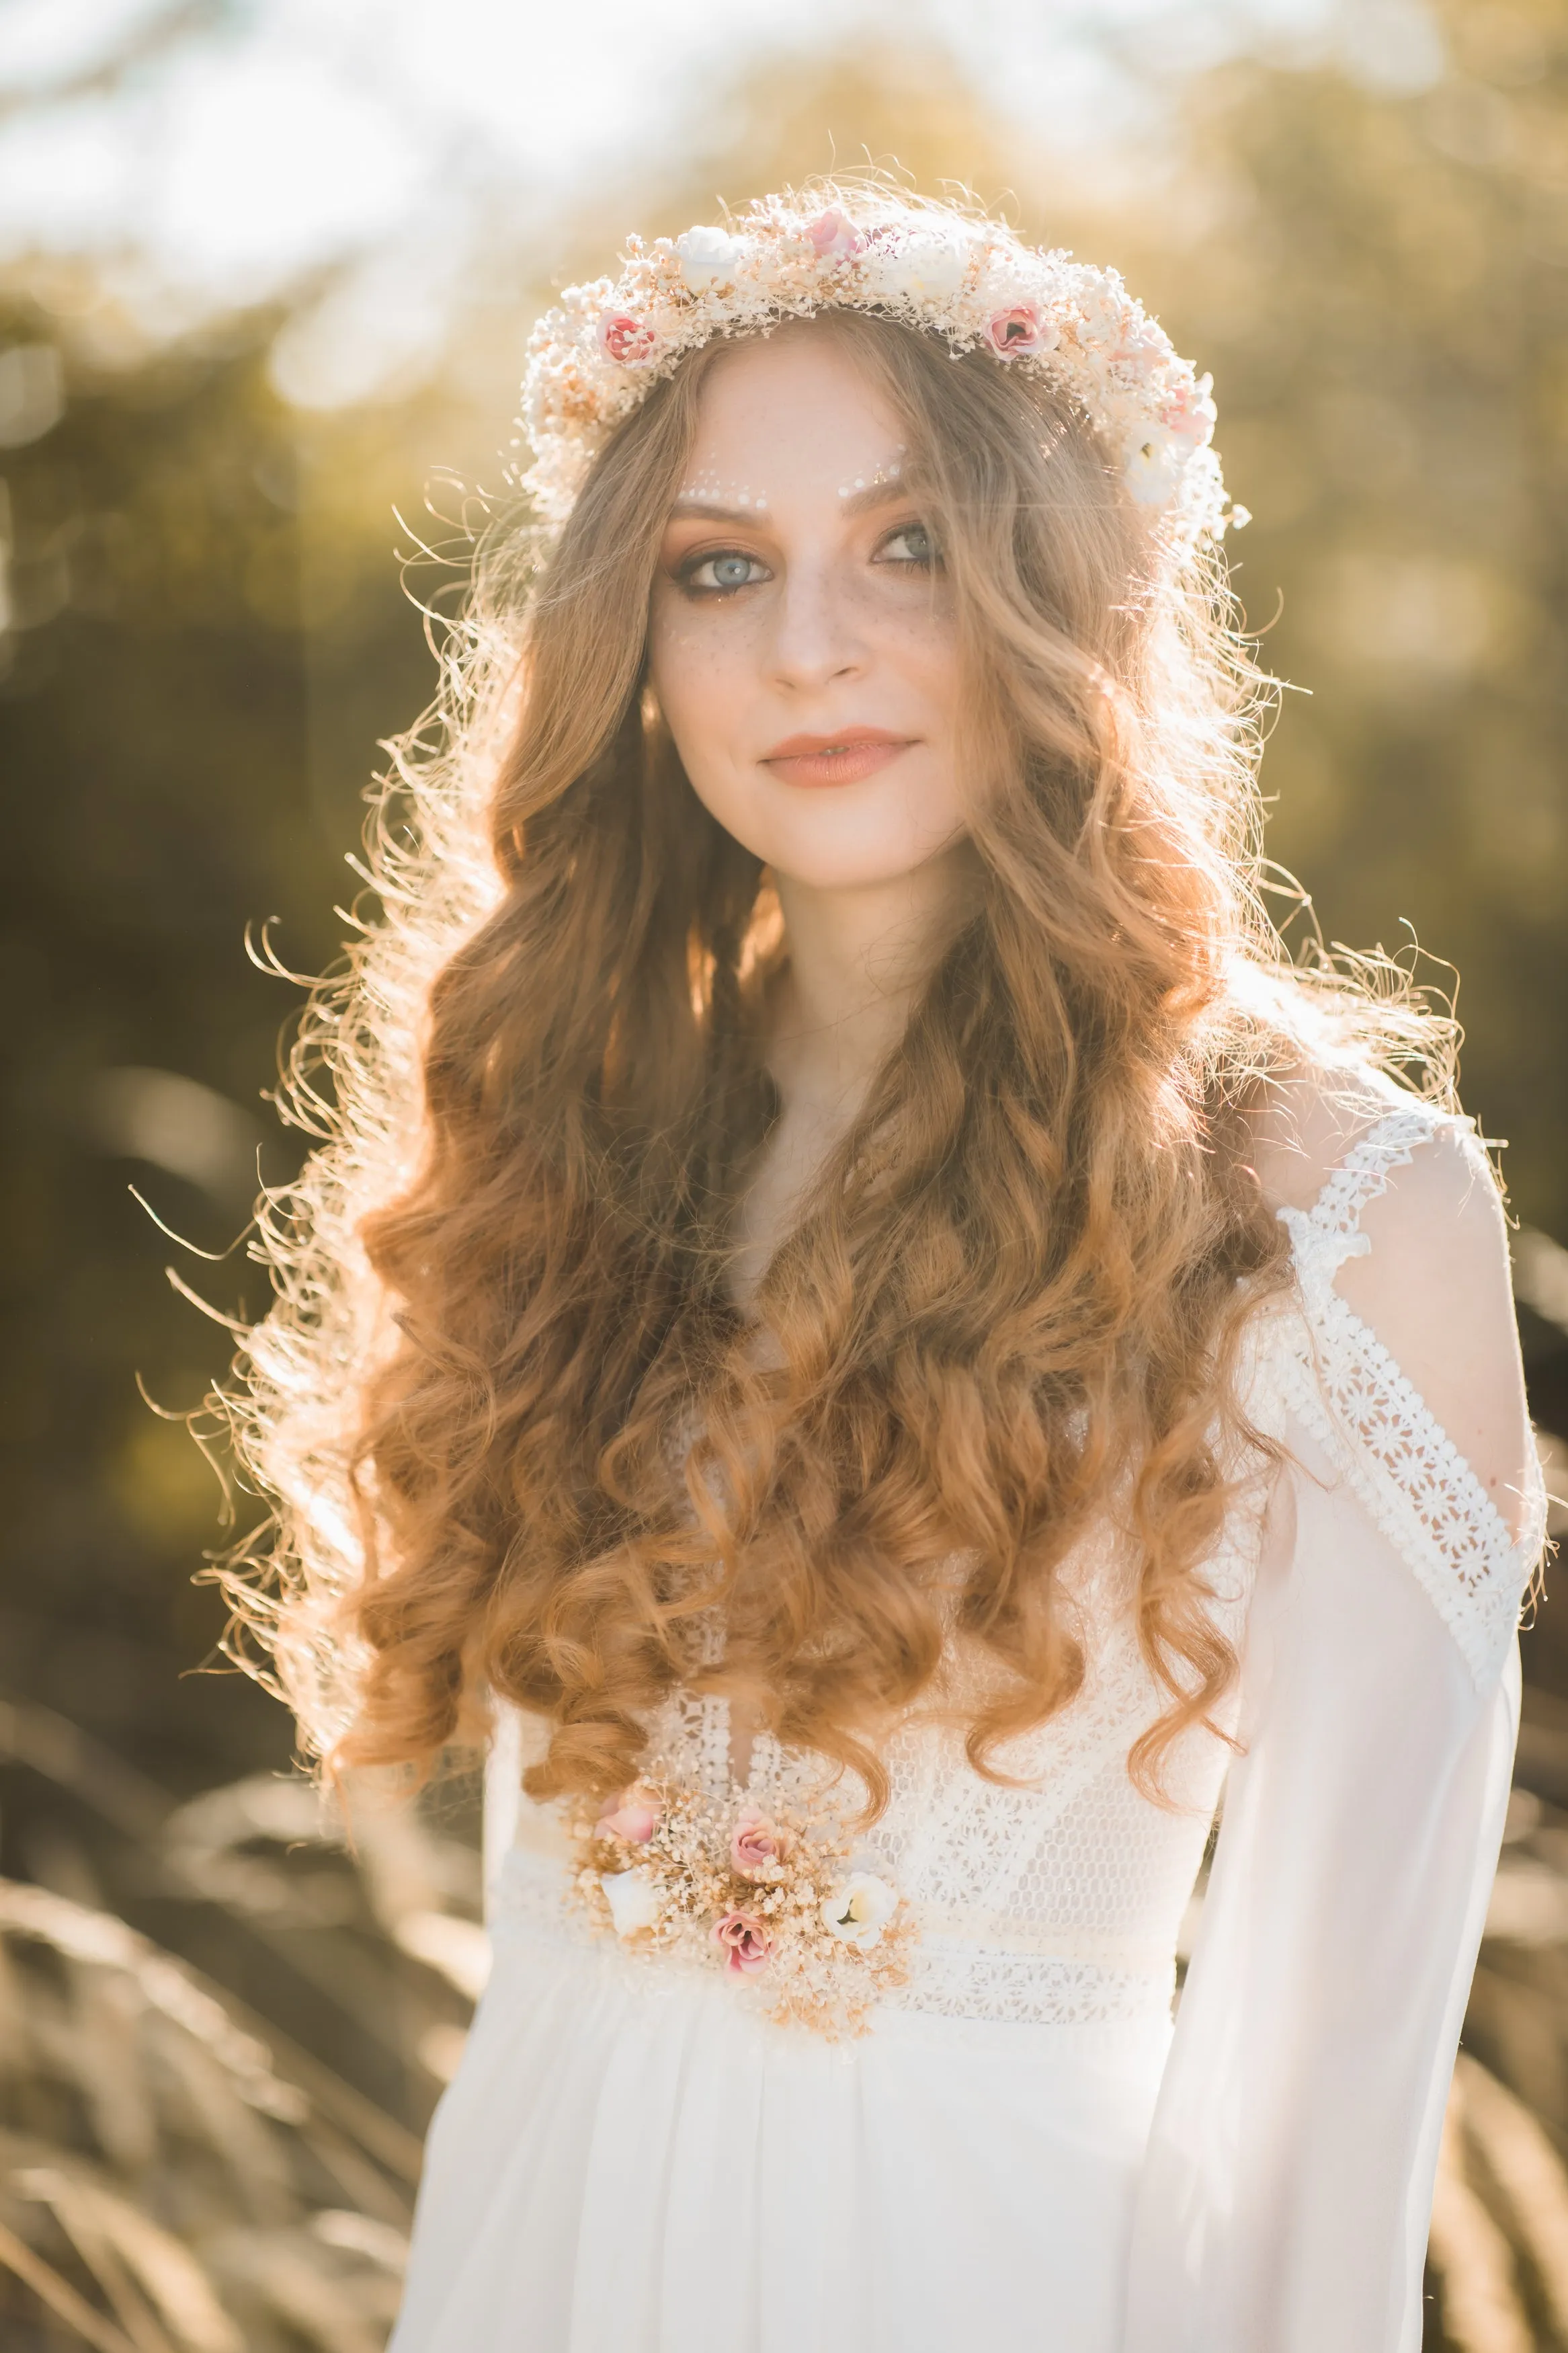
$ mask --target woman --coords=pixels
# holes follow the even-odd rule
[[[280,1507],[280,1582],[262,1620],[310,1738],[336,1764],[426,1765],[487,1737],[494,1975],[432,2135],[396,2353],[957,2352],[999,2343],[1061,2353],[1394,2353],[1419,2342],[1421,2264],[1443,2100],[1500,1832],[1517,1715],[1516,1619],[1542,1529],[1497,1196],[1484,1153],[1442,1094],[1441,1025],[1335,976],[1293,971],[1258,908],[1249,723],[1261,684],[1230,624],[1218,544],[1228,520],[1207,389],[1110,274],[1026,249],[996,223],[869,183],[767,201],[735,225],[633,248],[620,280],[571,290],[534,332],[526,401],[535,530],[488,550],[437,746],[406,746],[378,838],[385,915],[313,1030],[334,1071],[332,1130],[274,1232],[283,1296],[252,1343],[247,1442]],[[1173,2039],[1173,1957],[1224,1784],[1224,1820]],[[1384,1075],[1391,1059],[1427,1070],[1425,1097]]]

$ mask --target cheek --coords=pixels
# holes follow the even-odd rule
[[[931,723],[952,724],[957,695],[958,649],[956,622],[940,593],[923,592],[910,584],[895,590],[868,584],[855,617],[858,636],[871,653],[876,667],[898,679],[903,691],[919,701]]]
[[[719,753],[738,709],[738,688],[747,665],[734,640],[735,633],[703,628],[701,619],[685,607],[656,601],[649,629],[649,680],[687,766],[707,764]]]
[[[663,607],[656,597],[648,637],[648,679],[684,770],[697,797],[724,829],[761,858],[771,852],[740,779],[741,764],[736,751],[740,715],[745,708],[750,666],[731,630],[704,628],[701,616],[673,601]]]

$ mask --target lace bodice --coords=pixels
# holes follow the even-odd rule
[[[1091,1638],[1085,1685],[1069,1707],[1001,1754],[1011,1786],[1001,1787],[970,1769],[958,1734],[927,1721],[908,1722],[888,1749],[892,1799],[864,1837],[868,1864],[892,1879],[913,1909],[921,1929],[908,1982],[889,2002],[904,2012],[1090,2031],[1141,2030],[1169,2016],[1178,1936],[1232,1753],[1236,1697],[1215,1728],[1189,1731],[1165,1766],[1166,1804],[1145,1798],[1128,1775],[1129,1750],[1169,1704],[1141,1655],[1116,1545],[1106,1531],[1066,1572]],[[1493,1675],[1514,1627],[1525,1563],[1538,1547],[1534,1526],[1516,1544],[1478,1482],[1383,1345],[1332,1287],[1344,1261],[1367,1250],[1361,1213],[1416,1147],[1451,1124],[1414,1101],[1382,1118],[1355,1144],[1310,1210],[1285,1210],[1297,1270],[1294,1295],[1262,1311],[1254,1330],[1247,1409],[1255,1424],[1289,1448],[1304,1435],[1418,1578],[1478,1683]],[[680,1694],[668,1701],[649,1743],[673,1770],[720,1799],[731,1793],[730,1725],[723,1698]],[[1260,1477],[1243,1492],[1207,1573],[1221,1629],[1240,1646],[1268,1519],[1268,1482]],[[535,1809],[523,1805],[518,1841],[499,1878],[496,1910],[542,1924],[554,1905],[559,1856]],[[820,1760],[786,1754],[765,1734],[753,1746],[748,1794],[762,1805],[821,1778]],[[503,1808],[516,1786],[516,1757],[499,1755]],[[851,1785],[841,1795],[852,1812],[863,1793]]]
[[[889,1806],[862,1839],[865,1862],[890,1878],[914,1909],[921,1929],[907,1986],[886,2000],[897,2010],[1059,2025],[1134,2023],[1169,2013],[1177,1930],[1199,1865],[1228,1751],[1212,1733],[1194,1733],[1179,1746],[1166,1777],[1175,1804],[1161,1809],[1139,1793],[1126,1770],[1130,1746],[1168,1704],[1142,1658],[1114,1549],[1105,1543],[1068,1568],[1084,1622],[1094,1630],[1084,1689],[1055,1719],[1001,1750],[998,1768],[1020,1787],[1004,1787],[972,1771],[959,1731],[924,1720],[907,1723],[884,1751],[892,1788]],[[718,1799],[731,1789],[730,1725],[723,1697],[680,1695],[668,1704],[653,1737],[659,1756]],[[1225,1630],[1238,1639],[1257,1549],[1260,1507],[1237,1516],[1209,1571]],[[815,1759],[784,1752],[765,1732],[753,1745],[746,1795],[759,1805],[804,1796],[822,1779]],[[858,1810],[865,1792],[850,1776],[837,1787],[845,1811]]]

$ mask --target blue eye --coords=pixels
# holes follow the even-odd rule
[[[689,589],[726,594],[772,576],[757,558],[737,551],[724,551],[703,557],[681,575],[683,583]]]
[[[878,550],[878,560],[927,568],[934,566],[938,560],[935,543],[924,524],[911,523],[901,527],[889,535]]]

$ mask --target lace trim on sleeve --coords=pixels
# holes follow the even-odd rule
[[[1290,1402],[1381,1531],[1405,1560],[1453,1635],[1479,1688],[1486,1687],[1500,1672],[1517,1624],[1521,1594],[1542,1548],[1545,1498],[1538,1473],[1526,1498],[1525,1531],[1516,1541],[1478,1477],[1383,1344],[1332,1286],[1346,1260],[1370,1252],[1370,1239],[1359,1229],[1363,1209],[1418,1146],[1469,1124],[1415,1103],[1388,1115],[1365,1134],[1330,1176],[1312,1209],[1277,1212],[1289,1232],[1305,1318],[1305,1344],[1289,1366]]]

